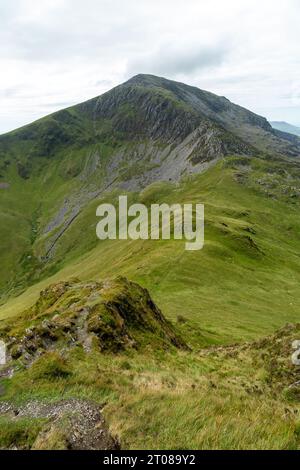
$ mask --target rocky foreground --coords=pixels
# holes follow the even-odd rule
[[[147,439],[155,439],[155,432],[150,430],[147,423],[155,416],[159,423],[158,429],[164,436],[164,426],[159,413],[168,413],[170,404],[182,399],[185,412],[190,399],[191,419],[194,423],[194,414],[205,401],[205,407],[222,405],[224,410],[228,409],[228,415],[222,411],[222,420],[234,420],[240,415],[243,426],[256,412],[256,402],[260,403],[266,426],[272,428],[268,417],[275,409],[277,424],[289,441],[281,446],[297,447],[300,388],[300,367],[297,361],[300,354],[294,347],[300,343],[300,324],[288,324],[273,335],[254,342],[225,346],[212,346],[205,349],[191,351],[177,332],[181,324],[173,325],[167,320],[151,298],[147,290],[122,277],[113,280],[82,282],[76,279],[51,285],[41,293],[35,305],[17,317],[3,321],[0,327],[0,338],[7,346],[7,364],[0,369],[0,447],[11,449],[111,449],[128,448],[128,435],[133,448],[138,445],[138,440],[145,435]],[[242,409],[234,415],[227,401],[231,398]],[[158,412],[159,400],[164,400],[162,407]],[[176,372],[172,366],[175,360],[178,365]],[[247,411],[246,422],[241,418]],[[140,426],[141,431],[135,431],[134,427]],[[183,412],[180,405],[177,414]]]
[[[137,350],[150,344],[164,349],[174,347],[188,349],[152,300],[147,290],[123,278],[101,282],[81,282],[77,279],[52,285],[42,292],[36,304],[17,318],[1,327],[0,336],[7,346],[7,364],[0,369],[0,387],[4,388],[1,384],[1,379],[9,379],[19,372],[26,370],[33,376],[34,380],[58,380],[72,376],[66,358],[73,351],[82,349],[85,354],[102,353],[118,354],[127,349]],[[30,449],[83,449],[106,450],[121,448],[117,438],[112,437],[101,413],[102,405],[86,399],[65,399],[59,401],[33,400],[20,405],[6,401],[0,402],[0,417],[16,425],[25,421],[32,420],[39,423],[39,431],[30,445]],[[16,439],[8,448],[19,449],[28,447]]]
[[[125,278],[119,277],[114,280],[110,280],[102,282],[81,282],[77,279],[52,285],[40,293],[39,299],[34,306],[0,329],[0,337],[7,343],[8,357],[12,360],[21,360],[25,363],[30,363],[47,351],[64,351],[75,346],[81,345],[86,352],[91,352],[94,348],[103,352],[119,352],[127,348],[138,348],[145,344],[154,341],[164,347],[174,346],[181,348],[187,347],[152,300],[147,290]]]

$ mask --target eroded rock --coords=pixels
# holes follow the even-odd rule
[[[28,363],[48,351],[65,350],[72,347],[81,345],[86,352],[91,352],[94,348],[99,351],[108,352],[116,352],[129,348],[138,348],[150,343],[156,347],[167,348],[173,346],[179,348],[186,348],[185,344],[175,331],[173,326],[165,318],[150,296],[148,290],[122,277],[100,283],[96,282],[81,282],[77,279],[55,284],[42,291],[36,304],[2,329],[0,335],[6,343],[9,356],[14,360],[21,359]]]

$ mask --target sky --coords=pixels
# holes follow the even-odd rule
[[[0,0],[0,134],[9,131],[55,111],[99,95],[139,73],[150,73],[187,83],[223,96],[271,120],[285,120],[300,127],[300,0],[93,0]]]

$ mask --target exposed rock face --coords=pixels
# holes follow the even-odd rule
[[[119,277],[117,279],[100,283],[94,282],[88,282],[84,283],[77,280],[55,284],[42,291],[38,300],[32,308],[25,312],[13,324],[0,331],[0,336],[6,340],[8,352],[12,359],[22,358],[27,363],[46,352],[69,348],[75,345],[81,345],[87,353],[95,348],[101,351],[116,352],[126,348],[138,348],[151,342],[160,347],[166,348],[172,345],[181,348],[186,347],[151,298],[147,290],[125,278]]]
[[[108,119],[112,121],[112,128],[114,133],[118,133],[122,138],[143,138],[160,139],[165,142],[180,142],[191,132],[196,128],[200,121],[199,116],[194,112],[179,105],[167,95],[160,93],[151,93],[147,88],[130,86],[121,86],[104,95],[97,100],[93,111],[94,119],[99,120]]]
[[[265,151],[278,154],[300,156],[300,139],[291,140],[287,134],[275,131],[266,119],[240,106],[234,104],[224,97],[193,87],[156,76],[140,74],[119,86],[99,97],[79,105],[81,111],[94,120],[96,126],[101,134],[100,128],[104,120],[111,122],[110,130],[124,137],[129,136],[134,139],[145,138],[158,139],[168,143],[180,143],[204,121],[208,121],[218,129],[225,130],[244,141],[244,146],[256,147],[256,151]]]
[[[206,162],[225,157],[229,155],[237,154],[239,155],[250,156],[255,154],[255,149],[245,143],[240,139],[227,132],[224,130],[212,125],[209,121],[205,121],[193,132],[193,141],[194,145],[190,154],[189,159],[193,165]]]

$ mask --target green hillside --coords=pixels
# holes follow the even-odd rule
[[[1,317],[16,313],[25,306],[29,306],[42,288],[50,282],[75,276],[85,279],[97,279],[123,274],[147,287],[169,318],[175,320],[178,314],[188,318],[192,325],[183,325],[191,341],[196,333],[189,333],[193,325],[208,332],[201,341],[222,343],[251,338],[269,332],[289,321],[297,320],[299,303],[298,277],[299,273],[299,197],[297,190],[300,169],[297,162],[232,157],[222,161],[201,175],[188,178],[179,185],[170,183],[155,183],[140,192],[128,193],[131,200],[150,204],[156,201],[172,203],[201,202],[205,203],[205,245],[203,250],[194,252],[185,251],[184,241],[173,240],[167,241],[99,241],[96,237],[96,207],[103,201],[117,202],[117,193],[107,195],[105,199],[98,198],[88,204],[59,242],[56,255],[60,269],[54,276],[35,285],[19,297],[11,300],[0,308]]]
[[[19,293],[27,287],[57,271],[66,263],[66,255],[73,257],[94,246],[94,228],[85,232],[90,242],[81,240],[76,247],[69,245],[78,218],[86,217],[94,201],[108,193],[139,192],[154,183],[161,181],[172,184],[180,184],[181,180],[203,172],[219,160],[232,155],[257,156],[268,158],[300,155],[300,139],[288,140],[286,135],[272,129],[265,119],[229,102],[224,98],[183,84],[152,76],[139,75],[99,97],[44,118],[32,124],[0,137],[0,220],[1,234],[0,257],[0,290],[3,300]],[[87,223],[94,224],[94,213],[90,212],[91,217]]]
[[[0,406],[22,406],[31,400],[54,402],[61,399],[92,399],[99,404],[106,403],[104,413],[113,435],[117,436],[123,448],[299,448],[299,394],[293,387],[300,372],[291,365],[291,341],[297,339],[300,304],[300,161],[300,139],[273,130],[265,119],[210,93],[153,76],[138,76],[100,97],[52,115],[23,128],[0,137],[0,336],[7,339],[38,325],[51,314],[60,318],[65,329],[54,350],[38,352],[31,364],[12,357],[13,377],[8,379],[10,371],[0,372]],[[117,203],[119,194],[128,194],[129,202],[156,203],[205,203],[205,245],[201,251],[185,251],[185,240],[98,240],[96,236],[96,207],[103,202]],[[121,316],[141,301],[134,288],[122,290],[118,298],[125,307],[115,315],[116,301],[114,295],[100,320],[112,331],[121,329],[126,346],[123,350],[94,347],[92,355],[79,343],[70,349],[64,344],[79,327],[72,323],[84,301],[84,309],[93,308],[93,292],[89,291],[91,282],[118,285],[113,279],[121,275],[145,287],[175,333],[186,347],[178,348],[162,340],[165,330],[137,328],[141,348],[130,347],[136,331],[125,327]],[[0,432],[0,447],[18,445],[23,448],[51,445],[36,439],[45,423],[25,415],[25,421],[13,421],[4,413],[2,419],[10,433]],[[39,296],[50,285],[70,285],[71,292],[50,312]],[[59,428],[51,434],[54,448],[66,445]],[[146,306],[153,305],[147,296]]]

